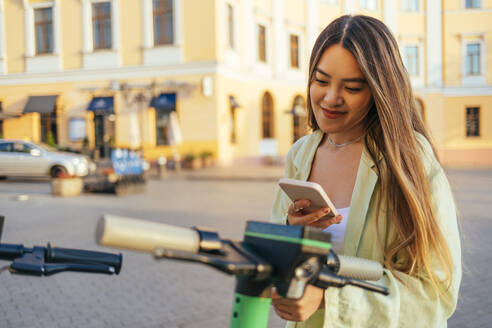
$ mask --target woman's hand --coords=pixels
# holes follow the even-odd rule
[[[289,206],[288,211],[288,215],[287,220],[288,224],[293,225],[306,225],[313,226],[319,228],[324,229],[335,223],[340,223],[343,218],[339,215],[335,217],[331,217],[327,218],[327,216],[331,211],[330,207],[322,208],[312,213],[307,213],[302,210],[310,205],[310,201],[306,199],[298,200],[294,202]]]
[[[283,298],[277,294],[275,288],[272,288],[271,296],[272,300],[272,304],[276,313],[284,320],[300,322],[306,320],[320,308],[324,308],[324,290],[311,285],[307,285],[303,296],[299,299],[295,300]]]

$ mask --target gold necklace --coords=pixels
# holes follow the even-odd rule
[[[360,140],[365,134],[362,135],[354,139],[341,144],[338,144],[333,141],[330,137],[331,136],[327,135],[327,139],[330,144],[338,148],[341,148],[356,142]]]

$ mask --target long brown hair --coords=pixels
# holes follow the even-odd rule
[[[415,101],[410,82],[399,52],[397,43],[388,28],[380,21],[372,17],[360,15],[354,16],[345,15],[336,19],[323,30],[315,43],[310,59],[308,91],[308,116],[311,127],[315,130],[320,129],[314,117],[310,96],[310,85],[314,78],[315,70],[324,51],[331,45],[340,44],[354,56],[370,88],[374,102],[365,120],[366,134],[364,143],[376,166],[380,181],[380,188],[379,209],[383,198],[387,209],[388,218],[394,225],[399,237],[395,243],[385,248],[385,267],[415,276],[426,275],[437,289],[441,290],[442,285],[433,268],[431,253],[436,255],[447,274],[445,281],[450,285],[453,271],[450,251],[436,218],[431,200],[431,192],[422,161],[422,150],[416,135],[416,131],[424,136],[430,143],[436,157],[436,152]],[[396,254],[402,255],[399,261],[395,262]]]

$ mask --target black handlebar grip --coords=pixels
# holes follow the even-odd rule
[[[0,259],[5,260],[12,260],[16,258],[21,257],[24,253],[24,246],[20,244],[0,244]]]
[[[120,271],[122,263],[122,254],[115,254],[103,252],[90,251],[84,250],[75,249],[57,248],[53,248],[48,244],[46,251],[46,262],[65,263],[92,264],[103,264],[111,266],[115,268],[115,272],[117,275]]]

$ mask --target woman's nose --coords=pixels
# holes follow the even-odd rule
[[[330,87],[326,92],[323,99],[326,104],[330,107],[335,107],[339,106],[343,103],[343,99],[338,89],[333,87]]]

